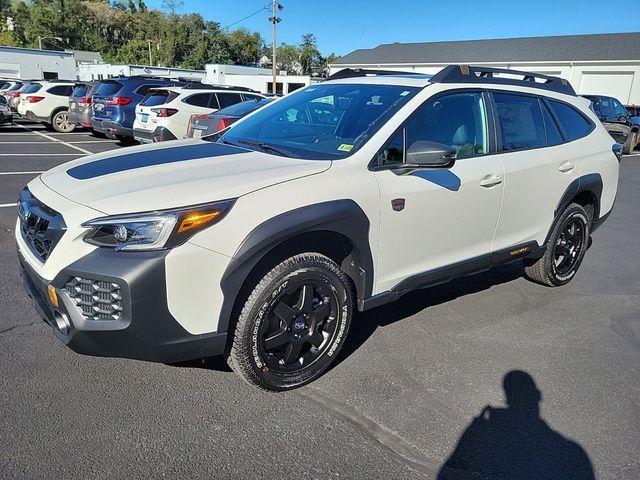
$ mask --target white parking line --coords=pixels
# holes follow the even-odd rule
[[[40,174],[45,172],[43,171],[20,171],[16,172],[0,172],[0,175],[21,175],[36,174]]]
[[[60,143],[71,148],[81,152],[85,154],[93,154],[93,152],[71,144],[67,142],[60,140],[46,134],[36,131],[30,129],[20,124],[15,123],[15,125],[26,130],[35,134],[43,137],[55,142]],[[54,154],[49,154],[52,155]]]
[[[17,203],[9,203],[5,204],[0,204],[0,208],[15,207],[17,206]]]

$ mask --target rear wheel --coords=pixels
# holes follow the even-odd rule
[[[353,309],[353,299],[349,281],[337,264],[325,256],[315,253],[307,253],[294,256],[282,262],[265,275],[255,286],[239,316],[229,358],[229,362],[234,371],[249,383],[265,390],[280,391],[300,386],[317,378],[331,365],[344,343],[349,327]]]
[[[585,208],[579,204],[573,203],[568,206],[558,219],[549,238],[544,255],[539,259],[533,262],[525,263],[525,274],[533,281],[549,286],[559,286],[568,283],[575,275],[582,262],[588,243],[591,221],[591,217]]]
[[[75,125],[69,121],[68,111],[63,110],[57,112],[53,115],[51,120],[51,124],[54,130],[61,133],[70,133],[75,129]]]

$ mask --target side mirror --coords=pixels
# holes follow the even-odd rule
[[[409,146],[406,156],[406,162],[407,166],[414,166],[420,168],[447,168],[452,166],[455,162],[457,154],[456,150],[448,145],[430,141],[416,141]]]

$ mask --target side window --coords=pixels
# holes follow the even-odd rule
[[[561,134],[556,123],[548,109],[544,103],[541,104],[543,113],[543,117],[545,126],[547,141],[547,145],[557,145],[563,143],[563,139]]]
[[[458,158],[466,158],[486,154],[489,148],[488,140],[486,111],[482,93],[459,93],[443,96],[426,102],[413,113],[406,125],[406,142],[407,148],[417,141],[432,141],[447,145],[456,149]]]
[[[233,105],[242,101],[241,95],[237,93],[228,93],[217,93],[218,100],[221,108],[225,108],[229,106]]]
[[[209,101],[209,93],[202,93],[200,94],[196,94],[189,97],[184,100],[184,102],[190,105],[207,108]]]
[[[380,153],[378,157],[378,165],[389,165],[403,163],[404,161],[404,129],[402,129],[394,135],[385,147]]]
[[[612,103],[610,99],[608,98],[601,97],[598,102],[601,115],[608,117],[613,117],[614,115],[614,111]]]
[[[534,97],[521,95],[493,93],[501,133],[502,145],[502,151],[512,151],[542,147],[546,145],[546,134],[539,100]]]
[[[242,94],[243,97],[245,101],[248,100],[257,100],[261,98],[262,97],[256,96],[258,95],[248,94]]]
[[[567,137],[567,140],[572,141],[585,136],[591,131],[591,123],[581,114],[572,107],[566,104],[554,100],[550,100],[549,103],[559,121],[562,128]]]
[[[618,100],[612,98],[612,102],[614,111],[614,115],[617,117],[625,117],[629,116],[629,115],[626,109],[622,106]]]

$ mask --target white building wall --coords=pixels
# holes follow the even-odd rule
[[[0,47],[0,77],[22,79],[44,79],[45,73],[55,75],[61,79],[76,80],[76,63],[72,53],[53,51],[29,49],[13,47]]]
[[[640,60],[635,61],[565,62],[475,63],[473,65],[520,70],[556,76],[567,79],[572,85],[578,94],[597,94],[613,96],[625,104],[633,104],[640,105]],[[332,74],[345,68],[363,68],[408,71],[430,74],[435,74],[448,65],[444,64],[418,64],[414,65],[402,64],[386,64],[382,65],[330,65],[330,73]]]
[[[232,65],[216,64],[206,64],[206,72],[205,83],[216,85],[229,85],[249,88],[262,93],[271,93],[269,86],[272,81],[272,70],[263,68]],[[314,81],[310,76],[300,75],[289,75],[281,70],[276,77],[276,83],[282,83],[283,94],[289,93],[295,89],[303,86],[307,86]]]
[[[136,65],[100,63],[102,64],[78,64],[78,78],[85,81],[105,79],[120,76],[149,75],[171,78],[184,78],[196,81],[200,81],[204,79],[205,75],[205,70],[192,70],[176,68],[162,67],[155,67]]]

